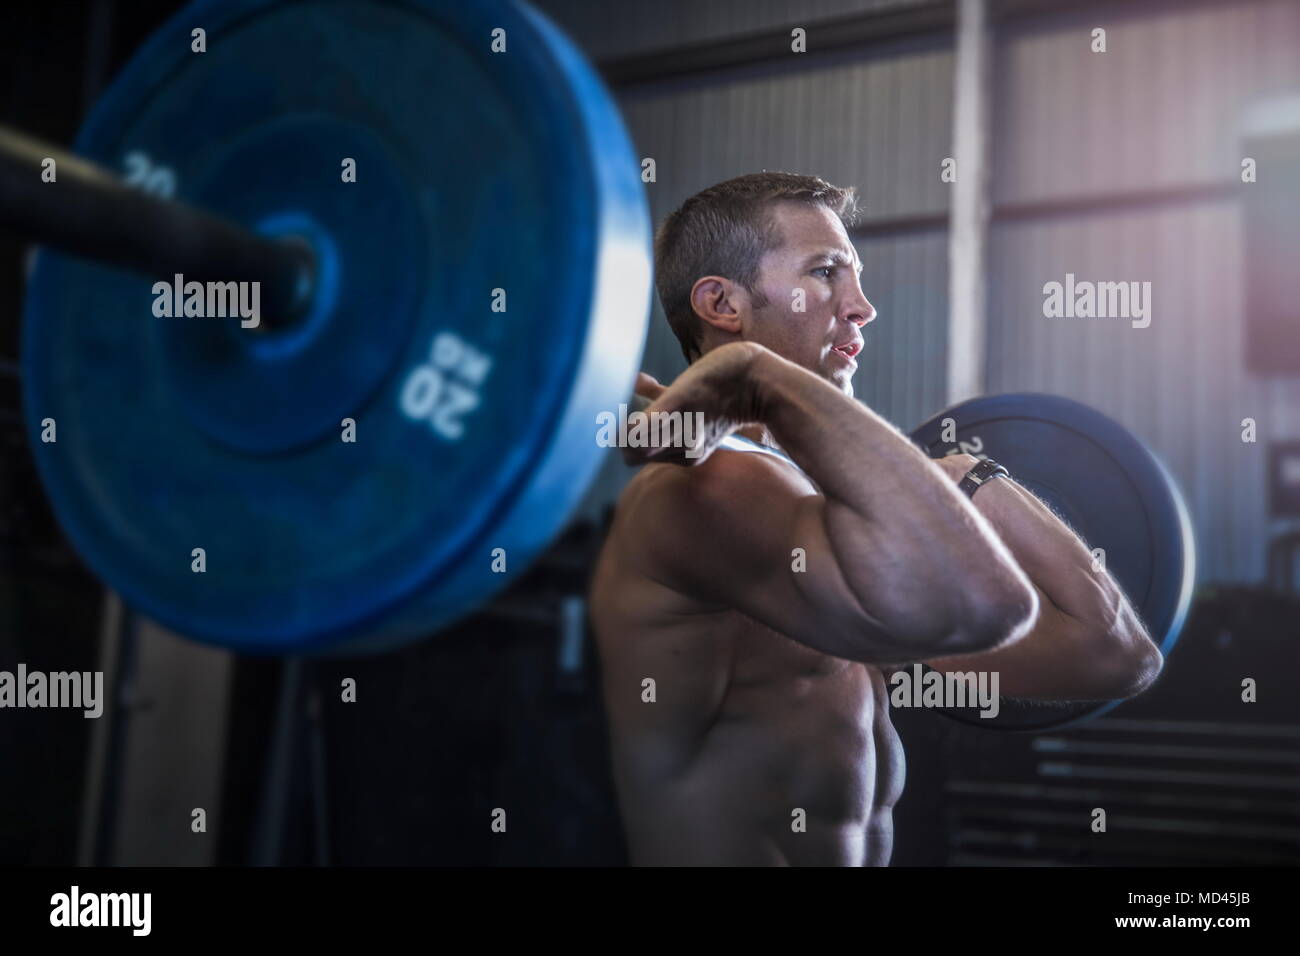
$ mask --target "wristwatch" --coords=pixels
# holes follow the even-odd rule
[[[979,487],[999,477],[1010,477],[1007,469],[991,459],[986,458],[979,461],[961,480],[958,487],[969,497],[973,498],[974,494]]]

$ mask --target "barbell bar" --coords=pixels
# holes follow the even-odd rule
[[[187,204],[128,187],[119,176],[91,162],[19,132],[0,126],[0,227],[66,253],[150,277],[182,275],[193,281],[258,281],[263,308],[270,324],[287,324],[309,299],[314,283],[314,261],[309,244],[263,236]]]

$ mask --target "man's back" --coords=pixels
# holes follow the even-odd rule
[[[654,496],[670,493],[665,484],[680,481],[681,471],[669,465],[650,465],[635,477],[624,494],[592,584],[592,614],[600,650],[616,783],[634,864],[885,864],[893,841],[891,809],[903,789],[902,748],[889,719],[886,689],[881,671],[869,665],[837,658],[795,642],[734,609],[688,595],[664,582],[673,576],[660,557],[665,537],[684,550],[692,547],[692,528],[665,527],[655,519]],[[757,468],[792,484],[794,493],[816,494],[816,488],[787,464],[756,454],[721,450],[689,474],[688,481],[719,483]]]

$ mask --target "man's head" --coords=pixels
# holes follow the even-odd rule
[[[754,341],[827,378],[851,394],[854,357],[861,347],[860,327],[877,315],[859,285],[860,262],[844,227],[854,214],[854,190],[831,185],[819,178],[778,172],[761,172],[726,181],[694,195],[662,223],[655,240],[656,286],[667,317],[689,363],[715,346],[734,341]]]

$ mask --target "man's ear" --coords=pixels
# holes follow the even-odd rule
[[[704,276],[697,280],[691,289],[691,305],[697,315],[704,321],[718,330],[733,334],[740,334],[742,326],[742,313],[749,308],[748,298],[744,290],[728,279],[717,276]]]

